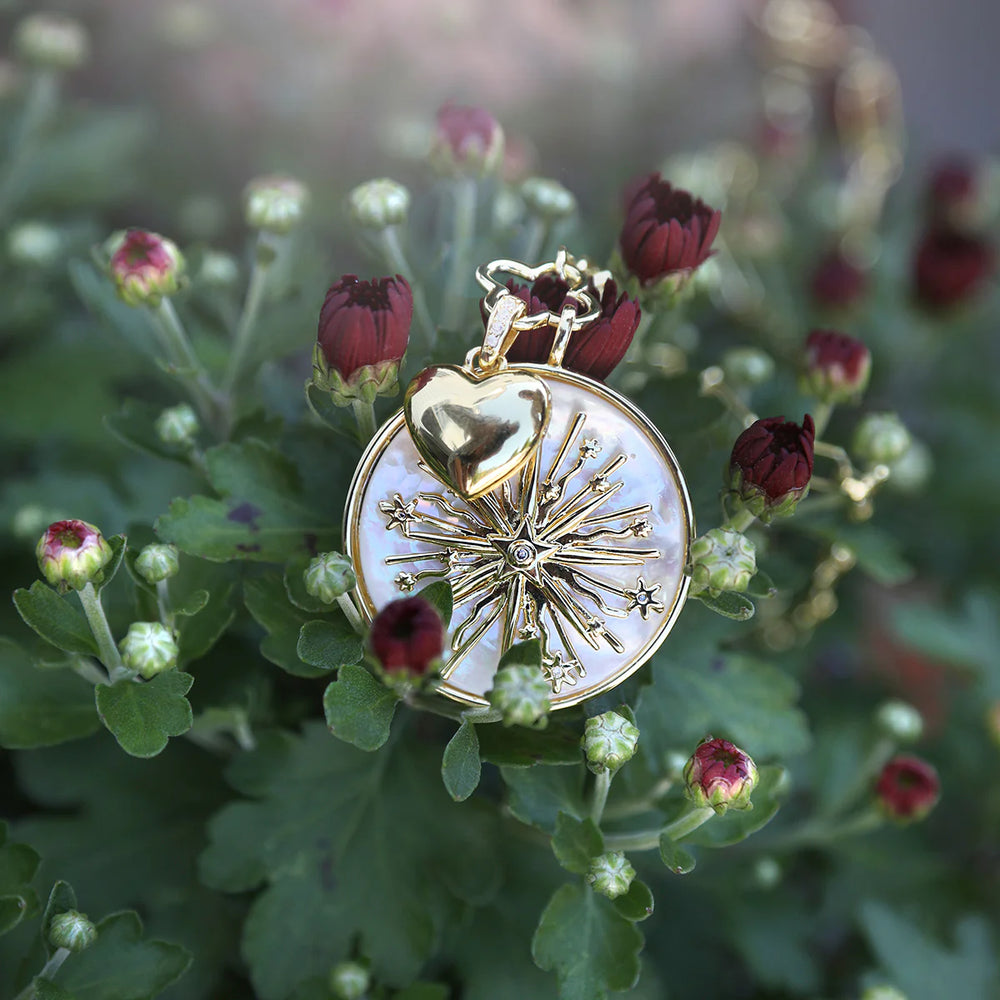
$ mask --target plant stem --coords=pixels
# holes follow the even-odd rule
[[[170,605],[168,585],[166,580],[157,581],[156,587],[158,610],[161,622],[166,626],[172,628],[173,626],[173,616],[170,611]]]
[[[263,236],[259,236],[252,269],[241,313],[236,329],[232,351],[223,381],[223,390],[227,396],[232,396],[246,363],[246,359],[253,342],[253,334],[267,282],[270,265],[273,260],[273,251],[261,253]]]
[[[59,947],[48,960],[40,971],[26,987],[13,1000],[32,1000],[36,995],[35,980],[41,978],[50,978],[57,972],[71,953],[69,949]]]
[[[590,817],[596,825],[600,825],[614,772],[608,769],[596,773],[592,795],[590,811]]]
[[[164,297],[153,312],[168,351],[171,356],[168,360],[173,364],[205,421],[218,431],[219,427],[220,403],[219,394],[211,383],[192,347],[182,323],[169,299]]]
[[[124,667],[98,593],[92,583],[88,583],[77,592],[99,651],[100,658],[107,671],[112,684],[121,679],[131,677],[131,672]]]
[[[656,803],[674,786],[674,780],[671,776],[660,780],[649,793],[641,798],[622,802],[604,810],[604,817],[611,819],[619,819],[643,813],[656,808]]]
[[[4,221],[14,199],[24,166],[29,159],[38,136],[57,108],[59,97],[59,77],[53,70],[36,70],[32,77],[20,122],[11,143],[5,171],[0,182],[0,221]]]
[[[746,508],[742,507],[733,514],[727,516],[724,528],[743,533],[755,521],[756,516]]]
[[[874,808],[868,808],[838,823],[830,824],[820,821],[809,821],[772,841],[768,846],[775,849],[790,849],[821,845],[876,829],[884,823],[884,817]]]
[[[360,615],[353,601],[347,592],[338,596],[337,601],[346,618],[354,630],[359,634],[364,634],[364,626]]]
[[[545,249],[553,229],[553,219],[536,215],[532,217],[530,227],[523,252],[523,260],[530,265],[534,262],[542,260],[542,254]]]
[[[820,439],[826,430],[834,410],[834,404],[827,402],[818,402],[813,409],[813,417],[815,428],[815,437]]]
[[[455,199],[452,254],[450,272],[447,282],[442,313],[442,325],[449,330],[456,329],[461,318],[465,302],[462,290],[469,268],[469,254],[475,231],[477,192],[477,181],[470,177],[457,178],[454,184]]]
[[[374,437],[376,430],[374,403],[361,400],[354,400],[352,406],[359,432],[359,439],[362,445],[366,445]]]
[[[608,850],[638,851],[658,849],[661,836],[666,836],[672,841],[676,842],[687,836],[714,816],[716,812],[710,807],[692,807],[671,823],[661,828],[630,833],[605,835],[605,845]]]
[[[382,252],[389,267],[404,276],[410,284],[413,296],[414,312],[426,338],[428,346],[433,348],[436,341],[436,329],[427,306],[421,283],[417,280],[416,275],[406,256],[399,239],[397,227],[389,226],[379,232],[379,241]]]

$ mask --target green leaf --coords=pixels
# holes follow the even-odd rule
[[[519,726],[505,727],[498,724],[483,725],[479,726],[480,757],[485,761],[498,765],[518,767],[529,767],[537,764],[556,765],[578,764],[582,760],[579,734],[568,727],[550,724],[543,730],[535,730]]]
[[[132,399],[126,399],[117,413],[103,416],[103,424],[117,439],[139,451],[161,458],[165,458],[187,464],[189,460],[189,449],[182,445],[171,445],[161,440],[155,426],[156,421],[164,407],[158,406]]]
[[[202,589],[195,591],[188,595],[186,600],[176,602],[172,602],[171,610],[175,615],[183,617],[191,617],[197,614],[205,608],[208,604],[211,596],[207,590]]]
[[[31,886],[41,860],[37,852],[26,844],[6,842],[6,825],[0,822],[0,934],[6,933],[14,928],[25,918],[37,911],[38,905],[37,895]]]
[[[327,974],[331,965],[356,947],[371,960],[374,977],[392,987],[412,982],[435,947],[450,915],[467,902],[481,905],[497,891],[496,830],[493,812],[474,801],[457,806],[440,786],[438,751],[420,742],[400,739],[373,755],[331,740],[322,725],[306,724],[302,738],[278,733],[235,762],[232,777],[253,787],[255,800],[228,804],[209,824],[210,843],[201,860],[201,875],[208,884],[227,891],[244,892],[263,882],[267,886],[253,902],[245,925],[243,951],[255,990],[262,1000],[282,1000],[305,978]]]
[[[446,985],[435,983],[419,982],[414,983],[394,995],[393,1000],[449,1000],[450,990]]]
[[[895,984],[911,1000],[939,1000],[943,997],[960,997],[964,1000],[992,1000],[999,994],[997,960],[988,922],[982,917],[966,916],[954,926],[955,948],[947,948],[881,902],[869,901],[861,905],[860,920],[865,933],[880,962]]]
[[[38,669],[29,656],[11,641],[0,637],[0,746],[10,749],[31,749],[77,739],[96,731],[100,723],[94,708],[92,685],[69,669]]]
[[[67,599],[58,595],[55,590],[40,580],[36,580],[29,589],[19,589],[14,592],[13,601],[22,618],[39,636],[58,648],[70,653],[98,656],[98,649],[85,616],[69,604]],[[74,593],[72,600],[78,600]]]
[[[52,921],[56,916],[67,911],[78,909],[77,898],[74,890],[68,882],[61,880],[57,880],[50,892],[42,917],[40,929],[40,936],[49,955],[53,953],[55,949],[49,940],[49,933]]]
[[[433,605],[438,612],[446,628],[450,625],[453,608],[453,599],[451,586],[448,581],[441,580],[433,583],[420,590],[418,595]]]
[[[512,814],[523,822],[546,831],[554,830],[559,814],[563,813],[580,818],[588,814],[583,797],[584,767],[540,767],[536,768],[502,767],[501,774],[509,792],[508,806]]]
[[[556,891],[542,915],[532,943],[532,955],[542,969],[555,972],[558,978],[560,1000],[605,1000],[609,990],[624,991],[632,988],[639,976],[639,955],[644,939],[632,922],[622,917],[607,899],[577,882],[564,885]]]
[[[479,743],[475,725],[465,719],[445,748],[442,761],[442,777],[449,795],[456,801],[464,801],[473,793],[479,784],[481,772],[481,762],[479,752]]]
[[[542,661],[542,652],[540,640],[534,639],[515,644],[508,649],[502,656],[498,665],[498,669],[508,666],[533,666],[540,669]]]
[[[654,913],[654,899],[651,891],[647,885],[636,877],[631,884],[627,893],[612,900],[612,904],[618,913],[627,920],[634,922],[642,922]]]
[[[742,594],[730,591],[725,591],[713,597],[705,593],[693,596],[699,601],[715,613],[727,618],[738,621],[748,621],[755,613],[755,607],[752,601]]]
[[[339,407],[333,403],[331,393],[318,388],[312,381],[306,381],[305,392],[310,410],[326,425],[333,430],[343,433],[348,425],[347,411],[345,407]]]
[[[201,658],[216,645],[235,617],[235,596],[236,583],[221,581],[211,587],[207,604],[195,613],[189,614],[179,611],[180,618],[177,624],[179,653],[178,662],[181,668]],[[198,602],[197,595],[205,591],[194,591],[183,604],[182,608],[189,608]]]
[[[57,984],[46,978],[36,977],[32,982],[34,989],[33,1000],[78,1000],[75,994],[70,993]]]
[[[789,788],[788,774],[784,768],[776,765],[764,765],[759,770],[759,781],[752,794],[752,810],[727,810],[723,815],[714,817],[685,838],[685,842],[710,847],[724,847],[740,842],[765,826],[776,814]]]
[[[128,549],[126,536],[119,534],[106,539],[112,551],[112,557],[103,569],[100,583],[94,586],[99,593],[105,587],[110,584],[117,574]]]
[[[297,643],[297,654],[301,660],[310,665],[326,671],[339,668],[342,664],[352,664],[360,661],[363,654],[363,640],[354,630],[344,616],[338,612],[337,616],[326,619],[308,621],[302,626]]]
[[[113,685],[99,684],[96,689],[96,704],[101,720],[126,752],[137,757],[153,757],[164,749],[170,737],[181,735],[191,728],[193,716],[191,707],[185,696],[193,683],[193,676],[177,671],[170,671],[158,675],[146,683],[122,680]]]
[[[696,866],[696,858],[684,848],[677,844],[665,833],[660,836],[659,847],[660,857],[666,867],[676,875],[688,875]]]
[[[283,563],[294,554],[334,548],[339,534],[331,527],[328,513],[313,510],[305,501],[299,476],[295,468],[281,453],[260,441],[249,439],[238,444],[227,443],[208,450],[205,457],[210,482],[223,499],[198,496],[173,500],[167,514],[160,517],[156,524],[157,535],[186,552],[214,561],[227,561],[237,559]]]
[[[551,843],[554,854],[562,867],[571,872],[578,874],[585,874],[589,871],[592,860],[604,852],[604,841],[600,830],[590,817],[581,820],[560,811],[557,817],[556,824]]]
[[[747,596],[762,599],[768,599],[773,597],[778,593],[778,588],[770,576],[759,569],[751,579],[746,592]]]
[[[192,960],[191,954],[180,945],[142,939],[142,923],[133,911],[108,916],[97,925],[98,937],[91,947],[78,954],[59,971],[60,986],[68,990],[79,1000],[132,1000],[154,996],[178,980],[188,968]]]
[[[338,678],[327,687],[323,701],[328,728],[338,738],[365,751],[374,751],[383,746],[388,739],[392,721],[399,699],[397,694],[377,680],[362,666],[346,664],[339,671]]]
[[[333,606],[310,594],[306,589],[305,585],[304,574],[311,561],[312,557],[308,554],[301,554],[290,559],[285,568],[284,575],[284,584],[288,598],[293,605],[314,615],[327,613],[333,610]]]

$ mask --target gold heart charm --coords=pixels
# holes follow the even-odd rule
[[[461,368],[443,366],[426,368],[411,383],[405,395],[404,414],[415,447],[434,475],[466,499],[472,499],[489,491],[520,470],[539,446],[548,426],[551,408],[550,390],[542,379],[526,371],[506,369],[477,379]]]

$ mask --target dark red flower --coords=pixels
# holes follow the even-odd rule
[[[430,156],[431,164],[443,174],[491,174],[501,163],[504,147],[504,133],[497,119],[488,110],[473,106],[462,106],[446,103],[438,112]]]
[[[336,388],[342,392],[360,391],[363,385],[373,386],[372,397],[390,381],[394,384],[398,365],[406,350],[413,308],[411,287],[401,275],[364,281],[353,275],[345,275],[328,290],[320,315],[318,329],[318,353],[331,371],[337,373]]]
[[[721,214],[687,192],[663,180],[658,172],[633,182],[625,191],[626,216],[619,239],[622,258],[627,268],[645,287],[672,273],[694,270],[711,255],[711,245],[719,229]]]
[[[943,228],[958,232],[974,231],[983,223],[986,210],[980,171],[972,160],[955,157],[939,164],[931,173],[928,184],[928,208],[934,223]]]
[[[810,287],[813,300],[821,306],[834,309],[846,309],[855,304],[865,296],[868,290],[868,275],[835,248],[822,257],[813,274]]]
[[[916,249],[913,275],[915,296],[920,303],[930,308],[947,308],[958,304],[974,296],[992,273],[995,261],[995,252],[992,245],[980,237],[932,227],[923,237]]]
[[[564,368],[603,381],[621,361],[630,345],[641,316],[638,303],[623,293],[619,295],[616,283],[609,279],[599,300],[601,314],[592,323],[572,334],[562,363]],[[511,279],[507,284],[507,288],[526,303],[530,315],[548,311],[559,314],[564,304],[569,288],[568,284],[555,276],[546,274],[529,286],[517,284]],[[553,327],[545,326],[520,333],[507,354],[510,363],[545,363],[550,355],[555,335]],[[596,298],[597,290],[591,285],[587,290]]]
[[[697,748],[685,766],[683,774],[688,795],[697,806],[710,806],[718,812],[724,812],[727,808],[746,809],[751,807],[750,795],[758,779],[758,771],[752,758],[737,746],[723,739],[706,738]]]
[[[807,414],[801,426],[793,422],[785,422],[783,416],[759,419],[740,434],[733,447],[730,462],[730,477],[731,487],[745,507],[762,519],[790,513],[807,492],[813,469],[815,428],[811,416]]]
[[[916,820],[926,815],[936,803],[940,794],[940,782],[936,771],[929,763],[915,756],[899,755],[888,762],[883,768],[876,783],[875,790],[880,806],[891,818],[899,820]]]
[[[854,337],[833,330],[814,330],[807,336],[804,347],[803,367],[804,387],[824,402],[835,403],[858,397],[867,386],[871,367],[871,353],[863,342]]]
[[[445,631],[442,620],[433,605],[419,595],[390,602],[379,611],[372,623],[369,639],[372,653],[387,673],[407,672],[420,676],[425,674],[442,655]]]

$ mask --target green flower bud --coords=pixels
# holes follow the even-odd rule
[[[172,669],[177,665],[178,647],[172,631],[160,622],[135,622],[130,625],[128,632],[119,645],[124,665],[129,669],[138,671],[140,675],[146,679],[150,679],[158,674]]]
[[[231,287],[236,284],[239,278],[239,265],[233,256],[225,252],[213,250],[207,250],[203,254],[198,274],[199,281],[205,285],[212,287],[223,288]]]
[[[590,770],[597,774],[606,770],[616,771],[634,756],[639,737],[639,729],[625,717],[614,711],[609,711],[587,720],[582,745]]]
[[[48,938],[51,945],[57,948],[62,948],[75,953],[80,952],[92,945],[97,938],[98,933],[94,923],[90,921],[86,915],[73,910],[68,910],[58,914],[51,920],[48,931]]]
[[[755,546],[746,535],[734,530],[716,527],[697,539],[691,545],[691,595],[706,593],[711,597],[716,597],[723,591],[745,591],[756,571]]]
[[[352,218],[360,226],[377,230],[401,224],[406,221],[410,204],[410,193],[404,186],[388,178],[381,178],[366,182],[353,189],[349,196],[349,205]]]
[[[592,860],[590,869],[586,877],[587,881],[595,891],[611,899],[621,896],[628,892],[636,873],[622,851],[605,853]]]
[[[14,225],[8,230],[6,245],[8,256],[17,264],[35,267],[47,267],[57,259],[62,245],[62,237],[57,229],[45,223],[34,221],[26,221]]]
[[[751,347],[731,348],[723,354],[721,364],[727,380],[739,385],[752,386],[763,384],[773,377],[775,369],[774,359],[762,350]]]
[[[576,209],[576,200],[574,195],[556,180],[542,177],[532,177],[525,180],[521,187],[521,196],[530,211],[540,216],[554,220],[570,216]]]
[[[851,448],[857,456],[872,463],[890,464],[897,461],[904,455],[911,445],[911,437],[909,431],[895,413],[873,413],[865,416],[859,424],[855,431]]]
[[[311,560],[304,573],[304,581],[307,592],[325,603],[330,604],[355,587],[357,580],[350,560],[342,554],[335,552],[328,552],[320,554]]]
[[[141,550],[136,560],[135,569],[147,582],[154,585],[176,575],[179,569],[177,547],[171,544],[151,544]]]
[[[338,964],[331,970],[329,982],[331,990],[338,1000],[361,1000],[368,991],[370,984],[370,975],[366,967],[356,962],[345,961]]]
[[[921,441],[911,438],[911,444],[898,459],[889,463],[890,475],[887,486],[897,493],[910,494],[918,493],[927,483],[933,470],[933,461],[930,449]]]
[[[308,190],[302,183],[289,177],[272,175],[253,179],[244,190],[245,221],[249,227],[276,234],[286,234],[298,226],[302,220],[309,198]]]
[[[758,772],[755,763],[745,752],[726,740],[709,738],[699,745],[685,767],[684,776],[688,798],[698,807],[712,807],[720,816],[728,809],[752,809],[750,797],[758,779]]]
[[[69,588],[81,590],[89,583],[100,583],[103,577],[103,570],[113,556],[112,549],[95,526],[80,520],[64,520],[52,523],[41,537],[36,547],[36,554],[40,570],[47,581],[62,590]]]
[[[883,703],[879,708],[876,715],[876,719],[879,726],[885,734],[901,743],[907,743],[916,742],[921,737],[924,727],[923,717],[917,708],[906,702],[896,699],[892,699]]]
[[[907,995],[895,987],[890,985],[881,984],[874,986],[868,987],[861,996],[861,1000],[908,1000]]]
[[[504,726],[518,725],[543,729],[547,722],[547,714],[551,706],[551,685],[536,667],[524,664],[511,664],[500,669],[495,676],[493,687],[488,696],[492,707],[502,713]]]
[[[174,446],[190,447],[194,445],[196,436],[200,429],[199,420],[193,408],[188,403],[183,403],[164,410],[155,421],[155,428],[158,436],[163,443]]]
[[[26,17],[16,25],[14,39],[15,50],[24,62],[42,69],[64,71],[76,69],[87,60],[89,53],[89,39],[81,23],[67,17],[48,13],[38,13]]]

